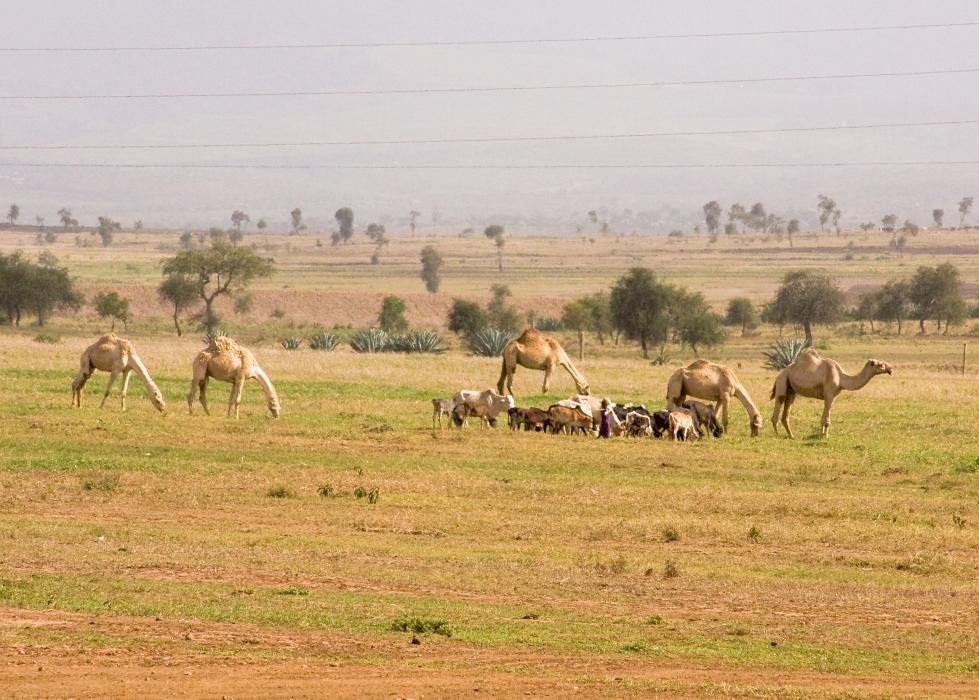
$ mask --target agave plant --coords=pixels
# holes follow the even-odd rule
[[[310,336],[309,343],[309,347],[314,350],[319,350],[330,351],[334,350],[341,340],[337,334],[320,330],[315,332]]]
[[[388,336],[384,331],[378,328],[367,328],[359,331],[354,334],[350,341],[351,348],[356,352],[367,353],[376,353],[384,350],[388,341]]]
[[[211,345],[214,339],[221,337],[229,337],[229,334],[225,330],[221,329],[216,329],[201,338],[202,342],[206,345]]]
[[[430,330],[414,330],[408,336],[410,347],[409,352],[420,353],[440,354],[445,352],[446,348],[440,335]]]
[[[410,335],[406,334],[392,334],[387,337],[386,343],[383,349],[386,352],[408,353],[412,352]]]
[[[280,342],[283,348],[287,350],[295,350],[299,349],[302,343],[302,338],[295,336],[282,339]]]
[[[798,339],[788,339],[786,340],[778,340],[769,346],[769,349],[762,352],[765,359],[764,366],[769,369],[779,370],[783,369],[794,362],[799,354],[806,346],[805,341]]]
[[[487,329],[474,333],[469,341],[469,346],[472,352],[477,355],[487,357],[497,357],[501,355],[505,347],[514,337],[511,333],[497,329]]]

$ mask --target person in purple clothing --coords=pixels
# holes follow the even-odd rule
[[[601,403],[601,417],[599,433],[599,438],[610,438],[612,433],[612,412],[607,399],[603,399]]]

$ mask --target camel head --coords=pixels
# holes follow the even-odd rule
[[[762,428],[763,420],[761,414],[757,414],[752,418],[751,425],[751,436],[756,437],[760,434],[761,426]]]
[[[864,367],[871,370],[874,376],[881,374],[893,375],[893,365],[885,362],[874,359],[869,359]]]
[[[268,401],[268,407],[271,414],[273,418],[280,418],[281,407],[277,399],[272,399]]]
[[[166,407],[165,402],[161,392],[158,387],[153,387],[149,394],[149,398],[154,407],[161,413],[166,413]]]

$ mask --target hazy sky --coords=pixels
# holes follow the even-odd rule
[[[601,170],[365,171],[28,169],[11,163],[60,162],[311,164],[557,164],[979,159],[978,125],[843,132],[679,137],[593,141],[154,151],[0,151],[0,206],[18,201],[28,223],[39,212],[53,223],[58,207],[69,204],[84,224],[101,214],[160,225],[223,223],[234,207],[281,222],[296,205],[325,227],[338,206],[353,206],[360,224],[385,215],[400,217],[412,208],[479,225],[499,215],[580,218],[590,208],[655,210],[670,204],[694,216],[705,200],[763,202],[776,212],[812,211],[817,193],[832,194],[853,223],[892,211],[925,224],[936,205],[952,212],[959,196],[979,193],[979,166],[830,168],[782,170]],[[788,127],[979,118],[979,74],[803,82],[497,93],[72,101],[0,101],[0,144],[155,144],[517,136]],[[345,90],[717,79],[799,75],[979,68],[979,27],[837,34],[505,46],[118,53],[0,53],[0,95],[159,92]],[[833,1],[706,2],[519,0],[488,2],[442,0],[334,2],[0,0],[0,46],[139,46],[466,40],[743,31],[979,20],[975,2]]]

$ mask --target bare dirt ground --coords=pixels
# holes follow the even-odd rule
[[[408,637],[387,645],[330,632],[271,632],[267,628],[248,625],[82,614],[68,612],[0,609],[0,683],[8,697],[129,697],[316,698],[537,697],[667,695],[671,697],[699,697],[723,693],[746,697],[794,696],[879,697],[978,697],[979,685],[958,682],[936,683],[766,671],[751,672],[663,663],[638,662],[485,649],[431,641],[413,645]],[[12,633],[37,628],[62,634],[66,642],[30,645],[9,641]],[[71,643],[71,636],[99,636],[127,640],[127,645],[96,651]],[[363,661],[380,654],[387,658],[384,667],[371,666]],[[227,650],[247,646],[251,657],[232,656]]]

